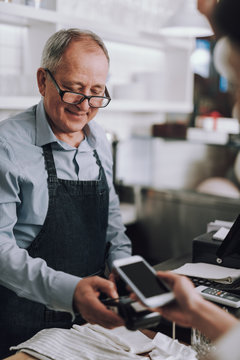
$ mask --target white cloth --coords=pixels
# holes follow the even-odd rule
[[[74,325],[72,329],[59,329],[55,328],[42,330],[30,339],[23,343],[11,348],[13,350],[20,350],[30,354],[39,359],[64,360],[68,359],[75,360],[110,360],[144,359],[136,354],[149,351],[153,348],[152,340],[147,337],[139,331],[132,332],[123,327],[118,328],[111,330],[104,329],[97,325],[87,324],[83,326]]]
[[[136,354],[139,354],[151,351],[154,347],[153,345],[153,341],[146,336],[142,332],[138,331],[131,331],[127,329],[123,326],[114,328],[110,330],[98,325],[85,324],[87,325],[81,326],[77,325],[73,325],[73,329],[74,329],[81,333],[83,332],[98,339],[103,341],[106,344],[113,344],[117,347],[129,352]]]
[[[59,329],[55,328],[42,330],[33,337],[25,342],[11,348],[13,350],[19,350],[29,354],[40,360],[115,360],[126,360],[131,359],[135,360],[139,359],[143,360],[148,358],[137,355],[142,353],[149,352],[149,355],[152,360],[196,360],[195,352],[190,346],[186,346],[158,332],[153,341],[139,331],[128,331],[125,327],[121,327],[110,330],[97,325],[87,324],[83,326],[74,325],[72,329]]]
[[[150,358],[153,360],[197,360],[196,353],[191,347],[192,346],[187,346],[183,344],[180,344],[177,340],[173,340],[173,339],[161,333],[157,333],[153,341],[154,346],[154,350],[150,353]]]

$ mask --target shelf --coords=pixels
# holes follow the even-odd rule
[[[12,3],[0,2],[0,23],[4,23],[30,27],[29,28],[27,40],[24,44],[26,56],[24,58],[24,71],[30,74],[34,74],[39,65],[39,60],[41,56],[41,50],[50,34],[62,27],[78,27],[90,29],[100,35],[103,39],[117,43],[129,44],[143,47],[140,51],[146,52],[150,49],[157,49],[160,54],[164,53],[168,62],[171,64],[172,58],[172,49],[168,54],[165,50],[167,38],[164,42],[158,37],[152,38],[147,34],[143,34],[136,30],[130,30],[126,27],[121,27],[117,25],[106,23],[99,17],[99,20],[90,20],[86,14],[82,14],[82,18],[75,16],[71,16],[51,9],[37,8],[29,6]],[[172,98],[183,100],[178,102],[172,101],[124,100],[112,99],[112,103],[103,111],[112,112],[153,113],[188,113],[192,112],[192,106],[191,102],[192,94],[192,75],[189,68],[188,58],[190,51],[184,42],[184,47],[180,47],[184,49],[184,57],[181,50],[180,54],[182,61],[187,67],[187,79],[182,79],[179,82],[184,88],[179,90],[187,93],[184,98],[178,95]],[[39,102],[40,96],[0,96],[0,110],[23,110]],[[169,79],[168,86],[173,76],[169,65],[166,77]],[[171,92],[166,91],[167,97],[171,99]],[[127,48],[126,54],[129,53]]]
[[[104,111],[113,112],[123,111],[126,112],[137,112],[146,113],[163,112],[167,112],[188,113],[192,111],[192,107],[188,104],[183,103],[148,101],[118,100],[113,99],[108,107],[105,108]],[[27,108],[39,102],[40,100],[40,96],[17,96],[13,97],[7,96],[0,96],[0,110],[22,110]]]
[[[12,97],[8,96],[0,96],[0,110],[22,110],[26,109],[31,106],[37,104],[40,100],[40,96],[15,96]]]
[[[0,2],[0,21],[4,23],[14,23],[17,25],[29,25],[29,20],[32,20],[44,22],[56,23],[56,12],[52,10],[42,9],[43,8],[38,9],[30,6],[21,5],[9,3]]]
[[[90,20],[85,17],[83,18],[75,16],[65,15],[58,11],[51,10],[40,8],[36,8],[29,6],[0,2],[0,22],[5,23],[9,23],[18,25],[31,26],[35,22],[58,24],[69,26],[70,23],[72,27],[77,27],[86,28],[98,33],[102,37],[106,40],[141,46],[151,48],[162,48],[161,40],[152,38],[137,31],[122,28],[120,26],[95,20]]]
[[[144,112],[148,113],[159,112],[165,112],[188,113],[192,112],[192,105],[188,103],[181,102],[163,101],[149,101],[127,100],[118,100],[112,99],[111,104],[105,109],[111,111],[115,111]]]

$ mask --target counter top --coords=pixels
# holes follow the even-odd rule
[[[35,360],[37,359],[25,353],[21,352],[18,353],[5,359],[6,360]]]

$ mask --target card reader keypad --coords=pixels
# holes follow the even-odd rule
[[[238,302],[240,301],[240,297],[235,295],[235,296],[227,292],[221,290],[210,288],[208,288],[202,291],[202,292],[215,296],[228,299],[229,300],[236,302]]]
[[[209,287],[214,288],[217,290],[220,290],[230,292],[234,294],[240,295],[240,279],[235,280],[232,284],[223,284],[212,281],[207,279],[194,277],[189,277],[190,279],[193,283],[195,287],[202,285],[205,286]]]

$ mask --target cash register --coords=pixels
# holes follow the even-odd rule
[[[214,235],[215,231],[210,232],[199,236],[193,239],[192,248],[192,262],[202,262],[207,263],[233,268],[240,269],[240,214],[233,224],[223,241],[218,240],[214,239]]]
[[[193,239],[192,250],[192,263],[198,263],[202,262],[231,268],[240,269],[240,214],[233,224],[223,241],[217,240],[213,238],[215,231],[210,232],[199,236]],[[196,278],[192,278],[192,280],[196,286],[203,285],[230,292],[234,294],[240,295],[240,277],[231,284],[223,284],[219,283],[206,279]]]

